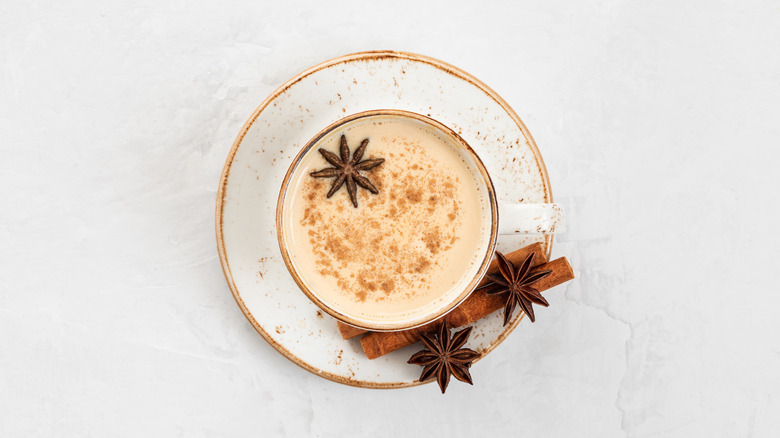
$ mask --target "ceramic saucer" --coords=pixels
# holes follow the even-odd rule
[[[480,81],[456,67],[425,56],[393,51],[379,51],[352,54],[327,61],[308,69],[286,82],[261,104],[245,124],[232,147],[223,170],[217,197],[216,228],[219,255],[227,281],[237,303],[258,333],[278,351],[296,364],[320,376],[341,383],[368,388],[397,388],[419,384],[420,367],[405,363],[418,346],[407,347],[379,359],[369,360],[364,356],[358,339],[342,340],[334,319],[320,310],[299,290],[282,261],[275,228],[276,204],[280,186],[290,163],[302,146],[324,127],[350,114],[381,108],[401,109],[429,116],[457,131],[480,156],[493,180],[499,202],[550,203],[552,198],[549,180],[540,153],[526,127],[505,101]],[[520,311],[510,325],[502,327],[501,311],[474,323],[474,330],[467,346],[488,355],[518,324],[523,316]],[[497,249],[511,251],[536,241],[543,242],[548,255],[551,248],[552,236],[499,236]]]

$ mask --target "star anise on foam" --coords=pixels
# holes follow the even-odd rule
[[[532,303],[548,307],[549,303],[542,296],[540,292],[530,285],[549,275],[553,271],[549,270],[531,272],[534,253],[528,255],[519,268],[515,266],[501,253],[496,251],[499,270],[501,275],[487,274],[487,278],[493,281],[475,290],[486,290],[486,294],[490,295],[508,293],[504,310],[504,327],[509,322],[515,307],[519,304],[522,309],[529,317],[533,323],[535,319]]]
[[[448,385],[451,375],[463,382],[473,384],[469,369],[473,361],[480,357],[480,353],[463,347],[471,332],[472,326],[457,332],[450,338],[450,326],[445,320],[440,326],[437,336],[433,334],[421,333],[420,337],[426,349],[416,353],[409,359],[408,363],[424,366],[419,381],[424,382],[435,377],[443,395]]]
[[[351,160],[350,153],[345,135],[342,135],[340,141],[340,157],[331,152],[320,148],[318,150],[326,160],[334,167],[312,172],[310,175],[314,177],[325,178],[335,177],[336,178],[326,196],[329,199],[346,181],[346,187],[354,207],[358,208],[357,191],[357,185],[373,193],[377,194],[378,190],[369,179],[360,173],[362,171],[367,171],[372,169],[384,162],[383,158],[360,161],[370,140],[365,138],[354,152]]]

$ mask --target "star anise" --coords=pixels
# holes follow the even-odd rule
[[[424,366],[419,380],[423,382],[435,377],[443,395],[447,387],[451,375],[460,381],[472,384],[472,380],[469,370],[472,362],[479,357],[480,353],[463,347],[469,337],[472,327],[467,328],[456,333],[451,338],[449,324],[445,321],[440,325],[438,336],[425,333],[420,334],[421,340],[427,349],[421,351],[415,354],[409,359],[408,363]]]
[[[508,293],[504,310],[504,327],[510,321],[513,311],[518,304],[529,317],[531,321],[536,321],[532,305],[532,302],[546,307],[550,304],[543,298],[539,291],[530,285],[551,274],[551,270],[531,272],[534,253],[529,254],[519,268],[510,263],[503,254],[496,251],[499,270],[501,275],[487,274],[487,278],[493,281],[475,290],[485,290],[488,295]]]
[[[378,190],[369,179],[360,173],[362,171],[367,171],[372,169],[384,162],[383,158],[360,161],[370,140],[365,138],[355,151],[350,161],[350,153],[345,135],[342,135],[340,141],[340,157],[331,152],[320,148],[318,150],[326,160],[334,167],[312,172],[310,176],[321,178],[335,177],[336,178],[326,196],[329,199],[346,181],[346,187],[354,207],[358,208],[357,193],[357,185],[377,195]]]

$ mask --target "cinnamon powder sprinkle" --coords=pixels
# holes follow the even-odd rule
[[[457,177],[435,168],[414,164],[404,172],[392,170],[392,166],[380,167],[373,174],[374,181],[382,185],[379,194],[370,196],[362,191],[358,193],[360,209],[343,208],[343,199],[323,199],[322,194],[323,184],[320,180],[308,178],[303,184],[304,210],[298,224],[306,228],[318,274],[336,279],[339,288],[358,302],[400,299],[431,288],[427,274],[433,269],[441,268],[441,254],[451,249],[457,240],[462,221],[459,202],[456,198]],[[385,157],[390,164],[395,157],[391,154]],[[409,147],[406,154],[413,155],[415,150]]]

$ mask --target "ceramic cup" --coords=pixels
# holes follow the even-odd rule
[[[345,323],[368,330],[383,331],[403,330],[420,326],[439,318],[454,308],[469,296],[484,276],[493,257],[498,234],[554,234],[563,231],[564,223],[563,210],[559,204],[499,204],[496,198],[494,187],[488,172],[480,159],[468,144],[455,132],[438,121],[412,112],[397,110],[372,110],[348,116],[323,129],[306,144],[292,162],[283,181],[278,199],[276,212],[277,234],[283,260],[294,280],[305,294],[325,312]],[[302,262],[301,248],[295,246],[293,236],[298,218],[293,217],[292,197],[289,193],[305,178],[310,178],[309,173],[301,163],[325,143],[332,144],[340,133],[358,123],[365,123],[367,119],[418,124],[436,134],[458,149],[463,161],[473,174],[483,217],[481,229],[472,231],[479,232],[481,243],[475,246],[475,254],[460,254],[473,259],[463,279],[435,300],[400,314],[384,315],[378,310],[369,315],[356,313],[328,298],[333,291],[318,290],[313,285],[311,267]]]

